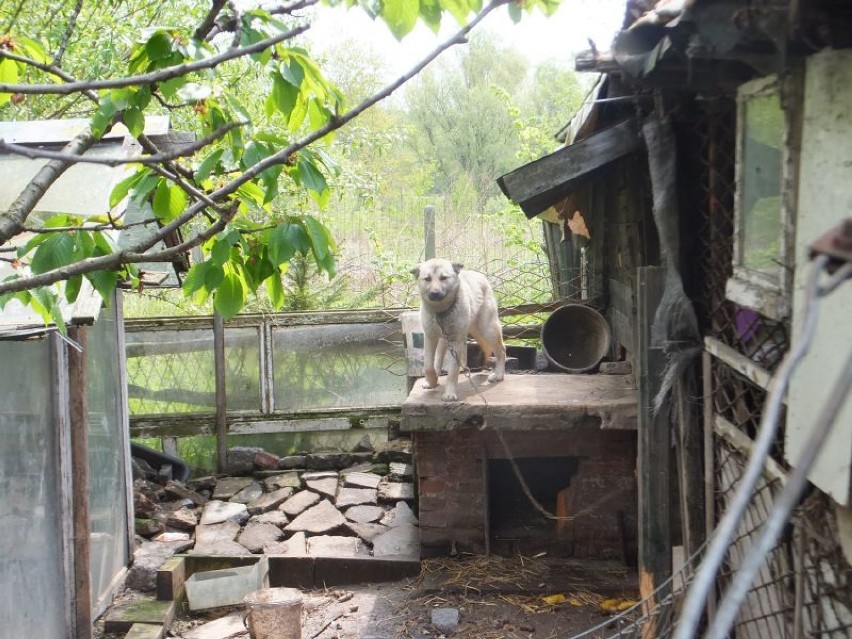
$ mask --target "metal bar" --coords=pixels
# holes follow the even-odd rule
[[[69,330],[69,337],[77,343],[82,350],[68,349],[70,422],[71,428],[71,458],[73,493],[72,497],[74,552],[74,597],[75,605],[74,620],[75,626],[74,639],[92,639],[92,602],[90,562],[89,482],[88,469],[88,420],[86,360],[87,330],[85,326],[71,326]]]
[[[703,414],[704,479],[705,539],[709,539],[712,535],[715,525],[715,475],[714,452],[714,411],[712,365],[711,353],[705,351],[702,355]],[[716,597],[715,589],[709,593],[706,608],[708,620],[712,620],[715,613]]]
[[[124,473],[126,480],[125,495],[127,543],[125,550],[125,563],[129,563],[132,555],[132,546],[135,534],[134,517],[133,479],[131,464],[129,425],[129,403],[127,377],[126,350],[124,326],[123,321],[123,295],[120,291],[116,291],[113,296],[112,311],[116,328],[116,333],[120,397],[118,409],[120,429],[119,436],[121,443],[123,455]],[[101,312],[110,312],[108,308]]]
[[[219,313],[214,313],[214,354],[216,409],[217,468],[220,472],[224,472],[227,465],[227,412],[226,389],[226,375],[224,321]]]

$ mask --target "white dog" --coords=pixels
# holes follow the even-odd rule
[[[425,380],[422,387],[429,389],[436,388],[446,352],[451,352],[447,367],[446,389],[441,398],[445,401],[454,401],[458,399],[457,387],[459,370],[466,365],[466,344],[468,335],[472,336],[481,346],[486,363],[492,353],[495,357],[495,367],[488,379],[492,383],[504,378],[506,353],[502,337],[502,329],[498,319],[497,304],[487,278],[481,273],[463,269],[463,265],[443,259],[432,259],[422,263],[410,271],[415,275],[421,300],[421,319],[424,335]]]

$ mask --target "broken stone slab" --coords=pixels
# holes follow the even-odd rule
[[[249,514],[246,505],[240,503],[211,500],[205,506],[201,518],[200,523],[206,525],[219,523],[230,520],[236,521],[237,523],[241,524],[248,520]]]
[[[226,457],[226,473],[229,475],[245,475],[253,472],[255,455],[263,450],[258,447],[232,447],[227,450]]]
[[[196,540],[196,544],[199,544],[222,540],[234,541],[241,528],[240,524],[232,520],[216,524],[208,525],[203,524],[196,527],[195,534]]]
[[[431,614],[431,622],[434,627],[442,633],[449,634],[456,632],[459,626],[459,608],[442,607],[432,609]]]
[[[144,597],[125,603],[118,604],[109,609],[103,619],[103,629],[105,633],[110,634],[127,633],[135,624],[145,624],[166,627],[170,625],[175,616],[176,606],[175,601],[159,601]]]
[[[354,447],[353,450],[355,452],[374,452],[374,447],[371,440],[369,435],[365,434]]]
[[[254,455],[254,466],[259,469],[264,470],[275,470],[279,469],[279,457],[271,453],[262,450]]]
[[[385,533],[390,529],[382,524],[374,523],[364,523],[348,522],[347,527],[356,535],[364,541],[371,544],[375,538]]]
[[[336,503],[339,509],[346,508],[350,506],[363,505],[376,505],[378,497],[376,489],[358,488],[341,488],[337,496]]]
[[[408,440],[395,440],[386,442],[377,445],[373,458],[373,462],[383,464],[390,464],[391,462],[412,463],[413,458],[412,451],[412,443]]]
[[[272,523],[254,522],[250,521],[245,527],[237,539],[238,543],[244,546],[254,553],[261,553],[266,546],[279,541],[283,536],[281,529]]]
[[[195,506],[203,506],[207,501],[207,499],[195,491],[190,489],[178,482],[174,481],[169,481],[164,487],[164,491],[167,497],[176,500],[190,500]]]
[[[418,528],[409,524],[402,524],[387,530],[382,534],[377,536],[372,540],[373,548],[373,555],[377,557],[399,556],[416,558],[420,556],[420,532]]]
[[[213,492],[212,499],[216,500],[225,501],[229,500],[240,491],[254,483],[252,477],[222,477],[217,481]]]
[[[293,488],[289,487],[285,487],[271,492],[262,494],[258,498],[247,504],[247,507],[250,515],[256,515],[268,512],[276,509],[293,495]]]
[[[414,500],[414,487],[412,483],[385,482],[380,483],[378,490],[378,499],[385,502],[405,500]]]
[[[182,635],[183,639],[226,639],[240,636],[247,632],[243,620],[243,613],[240,612],[217,619],[196,627]]]
[[[408,463],[396,462],[391,462],[389,465],[389,476],[394,479],[409,479],[413,477],[413,465]]]
[[[151,538],[165,530],[165,523],[155,519],[141,518],[136,518],[134,521],[134,529],[136,534],[142,537]]]
[[[285,513],[279,510],[273,510],[255,516],[250,519],[250,522],[267,523],[282,527],[289,523],[289,519]]]
[[[302,482],[298,474],[294,472],[279,472],[274,475],[268,477],[264,480],[264,484],[268,493],[282,488],[290,487],[296,490],[302,487]]]
[[[251,551],[244,546],[236,542],[222,539],[203,543],[196,542],[194,548],[187,554],[200,555],[252,555]]]
[[[316,505],[310,508],[299,515],[285,527],[285,530],[296,532],[301,531],[314,534],[326,534],[342,526],[347,522],[345,518],[328,500],[322,500]]]
[[[148,519],[161,510],[159,503],[159,500],[155,501],[150,498],[149,496],[141,492],[134,492],[134,512],[137,517]]]
[[[259,498],[263,493],[263,488],[258,482],[252,482],[251,484],[241,490],[232,497],[230,499],[231,502],[247,504]]]
[[[312,479],[305,479],[305,484],[308,489],[318,493],[322,496],[332,499],[337,495],[338,481],[339,481],[336,472],[333,477],[329,477]]]
[[[279,463],[279,469],[285,470],[300,469],[305,469],[307,461],[307,454],[301,454],[299,455],[293,455],[280,458]]]
[[[131,589],[145,592],[154,591],[156,587],[156,578],[157,572],[164,563],[176,553],[182,552],[193,545],[192,541],[161,542],[153,541],[146,541],[133,553],[133,563],[127,575],[126,586]]]
[[[368,472],[356,472],[358,471],[344,474],[344,487],[361,488],[367,488],[376,489],[381,481],[381,476]]]
[[[303,556],[307,555],[307,538],[304,532],[296,532],[293,536],[286,540],[267,545],[264,549],[264,553],[269,554],[278,554],[294,556]]]
[[[291,517],[296,517],[307,509],[315,504],[320,500],[320,496],[316,493],[304,490],[296,493],[279,506],[279,510]]]
[[[347,519],[356,523],[371,523],[379,521],[385,514],[385,510],[380,507],[372,505],[357,505],[347,509],[344,514]]]
[[[303,473],[301,477],[303,481],[323,479],[330,478],[335,478],[339,477],[338,471],[334,470],[327,470],[323,471],[315,471],[307,472]]]
[[[398,501],[393,508],[385,514],[381,521],[381,523],[390,527],[394,527],[404,524],[410,524],[415,526],[419,525],[419,520],[405,501]]]
[[[307,538],[307,553],[312,556],[333,557],[344,557],[369,556],[369,552],[363,546],[360,539],[356,537],[337,536],[327,535],[322,535]]]
[[[372,453],[330,452],[321,453],[311,453],[307,455],[306,466],[309,470],[339,470],[353,465],[354,464],[369,461],[372,457]]]
[[[166,526],[180,530],[194,530],[198,523],[198,519],[195,512],[185,507],[183,507],[169,513],[166,522]]]
[[[213,476],[202,476],[204,477],[194,478],[187,481],[186,485],[189,489],[200,493],[202,491],[212,491],[216,485],[216,478]]]
[[[352,473],[359,472],[366,473],[370,473],[373,465],[371,461],[369,462],[365,462],[359,463],[349,467],[343,469],[339,471],[341,476]]]

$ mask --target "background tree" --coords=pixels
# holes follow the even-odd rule
[[[299,41],[311,24],[304,11],[318,0],[297,0],[251,8],[221,0],[212,0],[205,8],[196,2],[153,3],[131,0],[53,3],[21,0],[3,3],[0,13],[0,117],[13,120],[75,115],[90,118],[90,125],[58,153],[0,142],[2,151],[48,160],[7,211],[0,212],[0,259],[12,265],[15,272],[0,283],[0,307],[13,297],[55,319],[60,295],[72,301],[85,277],[107,298],[119,280],[135,281],[138,262],[169,261],[199,246],[205,259],[193,265],[184,282],[184,291],[202,299],[212,295],[215,308],[227,318],[241,310],[248,295],[264,287],[276,309],[284,304],[282,278],[293,256],[311,257],[321,270],[334,273],[334,243],[328,228],[307,211],[327,205],[330,197],[329,178],[336,168],[323,148],[335,133],[425,68],[443,50],[462,41],[471,28],[506,0],[495,0],[477,12],[478,0],[433,3],[392,0],[364,5],[400,38],[420,20],[436,29],[445,10],[466,26],[402,77],[351,107]],[[114,189],[109,202],[115,211],[126,197],[149,206],[158,228],[128,247],[116,248],[109,233],[125,226],[121,217],[89,218],[58,213],[45,217],[32,214],[43,194],[58,177],[77,162],[93,160],[82,155],[117,123],[123,123],[144,149],[134,158],[100,158],[99,162],[127,164],[133,172]],[[163,153],[144,134],[145,115],[168,113],[179,128],[196,132],[198,142],[176,154]],[[184,240],[164,250],[153,247],[180,229]],[[529,0],[522,6],[551,12],[556,4],[547,0]],[[509,10],[518,16],[522,5],[510,3]],[[251,87],[251,100],[241,99],[247,85]]]

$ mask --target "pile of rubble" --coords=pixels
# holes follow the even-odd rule
[[[261,554],[350,557],[359,556],[419,558],[419,523],[413,512],[414,490],[410,441],[394,440],[374,451],[302,454],[280,458],[259,448],[236,447],[228,450],[228,471],[225,475],[201,477],[183,483],[168,478],[167,474],[137,458],[133,459],[135,524],[138,543],[127,585],[136,590],[153,590],[157,568],[174,553],[213,555],[238,555]]]

